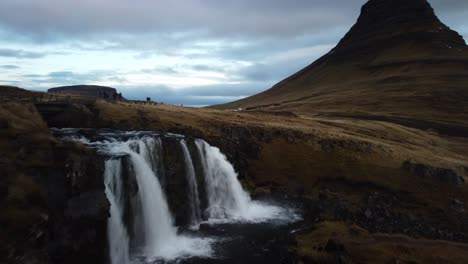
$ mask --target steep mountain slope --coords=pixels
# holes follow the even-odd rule
[[[392,116],[430,120],[468,122],[468,48],[461,36],[447,27],[438,19],[429,3],[425,0],[370,0],[362,8],[361,14],[357,22],[338,44],[335,48],[309,66],[266,91],[248,98],[216,107],[225,109],[241,107],[258,110],[284,110],[307,114],[327,113],[366,114]]]

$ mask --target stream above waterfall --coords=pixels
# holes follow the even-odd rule
[[[142,131],[126,131],[83,129],[53,129],[54,134],[66,141],[78,141],[95,149],[106,158],[104,176],[106,195],[111,205],[108,226],[109,260],[110,264],[149,263],[286,263],[289,257],[287,249],[292,232],[301,225],[301,217],[295,204],[287,200],[270,197],[254,200],[243,188],[232,165],[221,151],[203,140],[190,138],[181,135]]]

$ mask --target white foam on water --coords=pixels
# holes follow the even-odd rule
[[[146,261],[150,262],[160,260],[165,260],[167,261],[181,259],[196,257],[209,258],[214,258],[214,252],[212,248],[212,244],[217,241],[213,238],[205,238],[195,237],[180,235],[164,244],[159,247],[157,252],[151,256],[146,255],[145,257]]]

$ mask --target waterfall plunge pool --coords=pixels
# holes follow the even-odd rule
[[[106,195],[111,205],[108,223],[109,258],[110,264],[183,263],[286,263],[290,261],[287,248],[291,238],[291,232],[301,226],[301,217],[294,203],[282,199],[266,197],[260,200],[253,200],[243,188],[237,178],[237,173],[221,151],[200,139],[189,139],[181,135],[142,131],[125,131],[64,128],[52,130],[55,135],[65,140],[78,141],[96,149],[105,159],[104,180]]]

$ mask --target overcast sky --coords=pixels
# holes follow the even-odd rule
[[[42,90],[57,86],[79,84],[93,84],[111,86],[121,91],[127,98],[140,99],[151,96],[153,100],[176,104],[195,105],[206,105],[236,100],[262,91],[307,65],[331,49],[356,21],[361,7],[367,0],[151,0],[0,0],[0,84],[13,85],[29,89]],[[441,20],[468,39],[468,0],[430,0]]]

